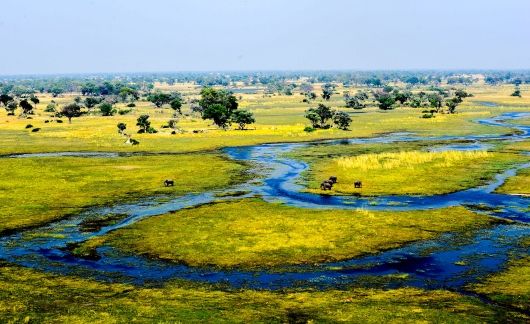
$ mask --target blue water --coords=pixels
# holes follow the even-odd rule
[[[224,152],[232,159],[255,162],[257,179],[228,189],[173,198],[146,198],[133,203],[91,209],[69,218],[40,227],[0,238],[0,259],[44,271],[62,274],[74,274],[111,282],[120,282],[161,284],[170,279],[182,279],[217,284],[225,284],[235,288],[276,289],[291,287],[313,287],[318,288],[371,285],[375,284],[369,277],[378,276],[377,284],[386,287],[413,286],[431,289],[442,288],[458,289],[500,269],[511,256],[527,255],[530,249],[518,245],[519,240],[530,235],[529,219],[530,198],[493,192],[519,169],[530,167],[530,162],[496,175],[494,180],[483,186],[444,195],[424,196],[391,196],[369,197],[331,196],[306,193],[298,182],[301,173],[308,167],[305,163],[284,157],[286,153],[294,149],[314,145],[331,145],[335,144],[354,145],[362,143],[388,143],[406,141],[465,140],[469,143],[432,146],[430,150],[470,150],[487,148],[489,144],[482,142],[494,139],[505,141],[519,141],[529,138],[529,126],[509,126],[518,130],[516,135],[507,136],[419,137],[409,133],[399,133],[365,139],[329,140],[316,143],[288,143],[226,148]],[[469,237],[464,237],[460,234],[446,234],[436,239],[413,243],[403,247],[344,261],[312,265],[287,266],[270,270],[245,271],[236,269],[198,268],[125,253],[107,246],[98,248],[96,261],[72,256],[67,248],[68,244],[85,241],[149,217],[214,201],[235,199],[218,194],[235,190],[248,192],[245,196],[259,196],[268,201],[280,201],[286,204],[302,208],[355,209],[398,211],[403,210],[423,210],[463,205],[481,210],[488,206],[492,215],[515,222],[478,230]],[[83,232],[79,225],[87,218],[102,217],[111,214],[126,215],[118,223],[102,227],[96,232]],[[479,123],[495,126],[506,126],[505,122],[529,116],[523,113],[508,113]],[[82,152],[48,153],[44,156],[84,156]],[[97,152],[89,156],[119,157],[117,153],[101,155]],[[17,157],[36,157],[32,154]]]

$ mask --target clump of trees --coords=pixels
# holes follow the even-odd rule
[[[210,87],[206,87],[201,90],[201,98],[198,103],[201,109],[202,118],[212,120],[214,124],[223,129],[227,129],[233,121],[238,124],[240,129],[244,129],[246,125],[256,122],[252,113],[247,111],[243,112],[238,111],[238,105],[237,98],[229,91],[222,89],[215,89]]]
[[[346,130],[352,122],[351,117],[347,113],[340,111],[333,111],[330,107],[323,104],[319,104],[316,108],[309,108],[305,113],[305,117],[310,121],[313,128],[327,129],[332,126],[328,123],[331,121],[340,129]]]
[[[330,100],[330,99],[333,94],[335,90],[335,85],[330,83],[327,83],[322,86],[322,95],[321,95],[324,100]]]
[[[152,127],[149,118],[150,116],[145,114],[138,117],[137,120],[136,126],[140,127],[139,128],[138,133],[157,133],[157,130]]]
[[[349,93],[345,93],[344,96],[345,103],[346,107],[356,109],[362,109],[366,107],[366,104],[363,102],[368,99],[368,95],[366,92],[362,91],[358,91],[354,96],[350,95]]]
[[[113,116],[117,111],[114,107],[112,103],[106,102],[102,102],[98,107],[103,117],[104,116]]]
[[[81,116],[83,114],[81,110],[81,106],[78,103],[74,102],[63,106],[63,107],[60,112],[60,115],[67,117],[67,118],[70,124],[72,122],[72,118]]]
[[[517,86],[516,86],[513,93],[512,92],[511,96],[518,97],[522,97],[520,88]]]

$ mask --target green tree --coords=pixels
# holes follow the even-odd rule
[[[64,106],[61,110],[61,115],[62,115],[68,118],[69,122],[70,124],[72,120],[72,118],[81,116],[82,114],[81,107],[78,103],[74,102]]]
[[[520,89],[517,86],[514,91],[511,95],[511,96],[518,97],[522,97]]]
[[[14,98],[6,94],[2,94],[1,96],[0,94],[0,103],[4,105],[5,106],[7,106],[8,103],[14,99]]]
[[[236,110],[232,115],[232,121],[237,124],[240,130],[244,130],[246,126],[247,125],[255,123],[255,119],[253,113],[249,111],[241,110]]]
[[[104,116],[113,116],[116,112],[116,110],[113,105],[107,102],[102,102],[98,107],[103,117]]]
[[[96,97],[86,97],[84,101],[84,105],[90,110],[94,107],[101,102],[101,99]]]
[[[118,132],[121,134],[123,134],[126,129],[127,128],[125,123],[121,122],[117,124]]]
[[[31,95],[30,98],[30,100],[34,105],[35,110],[37,108],[37,104],[41,103],[40,102],[40,101],[35,95]]]
[[[384,110],[390,110],[395,108],[395,104],[396,100],[394,96],[391,93],[383,91],[379,91],[374,93],[375,100],[379,103],[378,104],[379,109]]]
[[[334,113],[333,120],[334,124],[340,129],[345,130],[347,130],[350,125],[352,121],[351,117],[345,112],[341,111],[338,111]]]
[[[317,108],[311,108],[306,111],[305,117],[311,121],[313,128],[329,128],[328,122],[333,116],[333,112],[330,107],[323,104],[319,104]]]
[[[201,90],[201,98],[198,102],[202,109],[202,119],[209,119],[213,120],[214,124],[221,128],[226,129],[230,124],[233,112],[237,110],[238,106],[237,99],[231,92],[224,90],[218,90],[210,87],[206,87]]]
[[[440,112],[441,109],[443,104],[443,98],[440,94],[436,93],[430,93],[427,95],[427,99],[429,102],[430,106],[436,110],[436,112]]]
[[[181,108],[182,106],[182,98],[180,94],[178,93],[174,93],[170,102],[169,101],[170,106],[174,111],[174,113],[175,117],[177,113],[180,114],[182,114]]]
[[[149,120],[149,115],[143,114],[145,115],[142,115],[137,118],[137,122],[136,126],[137,126],[141,129],[137,132],[140,133],[156,133],[157,131],[153,128],[151,127],[151,123]]]
[[[171,98],[170,94],[164,93],[158,91],[153,93],[152,93],[147,96],[147,100],[151,102],[158,108],[162,107],[164,104],[168,104],[171,100]]]
[[[32,114],[33,114],[33,107],[26,99],[22,99],[19,104],[22,110],[21,116],[26,116]]]
[[[8,116],[14,116],[15,114],[15,112],[18,107],[18,102],[14,101],[16,100],[10,100],[5,106],[5,108],[7,112]]]
[[[327,83],[322,86],[322,98],[325,100],[330,100],[331,96],[332,96],[335,89],[335,85],[328,83]]]

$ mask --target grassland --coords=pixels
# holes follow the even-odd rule
[[[452,208],[437,210],[402,212],[379,212],[336,210],[315,210],[290,207],[280,204],[271,204],[255,199],[243,199],[237,201],[209,204],[143,220],[126,228],[112,232],[105,239],[97,238],[97,244],[91,241],[77,252],[86,254],[86,250],[104,242],[127,252],[183,263],[193,266],[205,266],[257,268],[296,264],[308,264],[347,259],[392,248],[417,240],[429,239],[448,231],[463,231],[484,226],[492,222],[490,218],[470,212],[463,208]]]
[[[183,107],[184,114],[179,123],[183,134],[170,135],[170,130],[159,128],[171,118],[172,111],[168,109],[155,109],[149,102],[139,101],[129,114],[104,117],[91,114],[73,120],[72,124],[43,123],[51,118],[43,110],[52,99],[61,105],[72,101],[77,94],[65,94],[58,98],[42,96],[33,119],[28,120],[6,115],[5,111],[0,111],[0,154],[53,151],[113,151],[188,152],[210,150],[226,146],[247,145],[268,142],[303,141],[332,138],[367,137],[382,133],[402,131],[412,131],[424,136],[441,135],[493,134],[510,133],[511,129],[480,125],[472,121],[476,119],[487,118],[506,111],[523,111],[524,107],[505,105],[493,108],[480,105],[474,102],[496,100],[505,100],[503,94],[509,89],[499,88],[487,88],[490,93],[481,88],[474,89],[476,96],[464,103],[456,115],[439,115],[433,119],[420,119],[420,109],[402,108],[386,112],[380,111],[372,105],[360,112],[350,111],[353,121],[349,131],[342,131],[335,128],[308,133],[302,130],[309,122],[302,116],[309,105],[302,103],[302,95],[285,96],[256,94],[241,94],[240,107],[254,112],[257,122],[246,131],[231,130],[227,131],[219,130],[189,111],[188,104]],[[136,134],[136,117],[145,113],[150,114],[153,126],[161,131],[157,134]],[[124,144],[124,138],[118,135],[116,125],[119,121],[128,124],[128,130],[141,144],[136,147]],[[198,97],[198,90],[190,86],[179,85],[176,89],[184,89],[188,99]],[[336,93],[328,103],[334,108],[344,109],[342,97]],[[28,123],[41,130],[35,133],[25,128]],[[338,88],[337,93],[347,90],[355,92],[357,89]],[[121,104],[117,104],[118,110],[130,109]],[[528,103],[527,98],[521,98],[520,103]],[[203,133],[192,133],[194,129]]]
[[[228,160],[218,154],[202,154],[121,157],[115,158],[53,157],[31,158],[0,158],[0,232],[45,223],[78,212],[84,207],[111,204],[118,201],[126,201],[145,196],[156,195],[181,195],[185,193],[198,192],[227,186],[231,183],[244,179],[245,166]],[[165,188],[162,181],[169,178],[175,179],[175,186]]]
[[[526,257],[521,259],[515,260],[509,263],[508,267],[505,271],[492,275],[483,282],[472,287],[472,290],[478,293],[486,296],[497,303],[504,304],[526,311],[530,311],[530,257]]]
[[[240,107],[254,112],[257,122],[245,131],[217,129],[191,112],[186,104],[179,125],[184,132],[174,135],[162,127],[171,117],[171,109],[155,109],[149,102],[139,101],[129,114],[106,117],[90,114],[74,119],[72,123],[44,123],[51,117],[43,111],[52,98],[43,94],[33,119],[23,119],[0,112],[0,154],[69,151],[168,152],[188,154],[113,158],[62,158],[0,159],[0,232],[41,224],[75,213],[88,206],[103,205],[154,195],[176,195],[225,187],[244,178],[245,166],[227,160],[213,150],[226,146],[336,138],[367,137],[390,132],[414,132],[422,136],[512,133],[512,129],[481,125],[472,121],[511,111],[528,111],[530,96],[510,97],[513,86],[474,86],[467,89],[476,96],[465,101],[454,115],[441,114],[431,119],[420,119],[421,109],[401,108],[387,112],[379,111],[372,102],[361,112],[344,109],[341,93],[346,90],[355,93],[358,88],[339,88],[328,104],[334,108],[349,111],[353,121],[349,131],[330,129],[306,133],[302,129],[309,124],[302,114],[310,105],[303,103],[301,95],[285,96],[241,93]],[[320,291],[289,290],[278,292],[227,289],[183,282],[170,282],[161,287],[139,287],[126,284],[111,284],[69,276],[52,275],[0,262],[0,322],[66,322],[70,323],[157,322],[338,322],[389,323],[416,322],[484,322],[529,321],[528,317],[484,304],[477,299],[442,290],[428,291],[410,288],[389,290],[355,289]],[[429,239],[448,231],[469,231],[490,224],[493,219],[459,208],[412,212],[334,211],[299,209],[252,199],[210,204],[148,219],[87,242],[73,252],[88,255],[101,244],[108,244],[128,252],[200,266],[256,268],[340,260],[395,247],[417,240]],[[425,143],[313,146],[294,154],[311,164],[313,170],[305,175],[312,189],[331,174],[340,176],[336,191],[352,193],[341,185],[359,177],[364,183],[362,194],[438,193],[453,191],[483,183],[495,173],[522,159],[517,153],[529,149],[528,143],[516,143],[482,155],[443,156],[425,152]],[[528,310],[528,259],[513,262],[508,270],[488,279],[475,290],[498,302]],[[197,98],[199,87],[189,84],[155,85],[158,89],[182,91],[186,99]],[[136,117],[149,113],[157,134],[136,134]],[[499,190],[522,193],[527,186],[525,170]],[[117,133],[117,122],[126,122],[128,132],[141,143],[137,146],[124,145],[124,137]],[[72,101],[77,94],[64,94],[54,100],[61,105]],[[176,187],[164,188],[161,181],[167,177],[176,180]],[[342,175],[337,173],[339,160],[347,163]],[[355,160],[379,163],[364,168]],[[498,106],[488,108],[479,102],[493,102]],[[41,129],[38,133],[25,128],[28,124]],[[124,110],[126,105],[119,103],[116,108]]]
[[[479,300],[443,290],[427,291],[409,288],[386,291],[371,289],[363,289],[319,291],[287,291],[277,292],[242,290],[218,290],[207,287],[182,283],[170,283],[161,288],[136,287],[124,284],[109,284],[73,277],[44,274],[31,270],[6,264],[0,264],[0,321],[8,323],[34,322],[55,323],[59,322],[68,323],[181,322],[185,323],[224,322],[238,323],[261,322],[279,323],[326,322],[399,323],[408,322],[503,322],[508,319],[524,321],[529,319],[518,313],[511,313],[483,304]]]
[[[294,157],[300,158],[309,163],[310,169],[302,175],[311,192],[322,192],[319,188],[320,182],[332,175],[338,176],[339,181],[328,194],[392,195],[397,194],[439,194],[452,192],[477,186],[483,184],[497,173],[515,164],[527,160],[527,158],[508,152],[491,152],[481,151],[459,152],[455,151],[433,152],[425,151],[425,146],[438,143],[423,143],[371,144],[354,145],[316,146],[309,149],[299,150],[288,155]],[[363,184],[363,189],[353,188],[353,182],[357,180],[361,180]]]

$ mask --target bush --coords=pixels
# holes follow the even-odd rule
[[[434,115],[432,114],[424,114],[420,117],[423,118],[427,119],[430,118],[434,118]]]
[[[33,125],[29,124],[28,123],[25,127],[26,129],[31,128],[33,128]]]
[[[135,103],[130,103],[126,105],[128,106],[126,107],[136,107]]]
[[[40,128],[36,128],[32,129],[32,132],[36,132],[40,131]]]
[[[131,112],[133,110],[129,109],[120,109],[118,112],[119,115],[125,115]]]
[[[63,123],[63,121],[59,119],[55,121],[58,123]]]
[[[308,133],[316,131],[316,129],[310,126],[308,126],[304,128],[304,132],[307,132]]]

